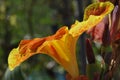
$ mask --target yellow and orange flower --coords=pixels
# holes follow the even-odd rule
[[[67,26],[62,27],[53,35],[47,37],[41,38],[37,38],[30,40],[22,40],[17,48],[13,49],[10,53],[8,58],[8,62],[10,70],[12,70],[17,66],[18,66],[24,61],[30,57],[36,54],[42,54],[40,53],[46,54],[50,56],[61,65],[64,67],[64,68],[72,78],[71,80],[73,80],[77,77],[79,77],[79,73],[78,66],[76,58],[75,49],[76,51],[76,43],[78,38],[82,33],[98,24],[105,16],[111,12],[114,6],[109,2],[102,2],[98,3],[92,4],[85,10],[85,16],[85,20],[82,22],[77,21],[71,26],[70,31]],[[93,8],[97,6],[98,9],[104,8],[100,14],[98,15],[90,14],[86,14],[92,9],[95,9]],[[92,5],[92,8],[91,7]],[[106,7],[103,7],[104,6]]]

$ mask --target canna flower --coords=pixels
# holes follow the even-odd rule
[[[12,70],[30,57],[36,54],[44,54],[48,55],[54,59],[57,62],[64,67],[64,68],[68,73],[70,75],[69,79],[74,80],[78,80],[75,78],[79,77],[80,78],[78,66],[76,58],[76,43],[80,35],[84,32],[98,24],[104,17],[112,11],[113,7],[113,5],[109,2],[104,2],[106,3],[101,2],[100,3],[96,3],[92,4],[87,8],[86,7],[85,14],[85,20],[81,22],[77,21],[72,25],[70,29],[66,26],[61,27],[56,33],[50,36],[41,38],[35,38],[31,40],[22,40],[18,46],[17,48],[13,49],[10,53],[8,58],[8,62],[10,70]],[[102,9],[100,8],[104,8],[102,12],[100,14],[96,15],[92,14],[94,15],[86,14],[92,9]]]

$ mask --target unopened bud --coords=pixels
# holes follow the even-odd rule
[[[95,63],[95,58],[93,50],[89,39],[86,39],[86,52],[89,65],[90,64]]]
[[[106,24],[104,30],[102,40],[102,45],[104,46],[108,46],[110,43],[110,35],[109,26],[110,25]]]

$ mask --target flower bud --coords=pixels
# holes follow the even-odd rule
[[[90,64],[95,63],[95,58],[93,50],[89,39],[86,39],[86,52],[89,65]]]

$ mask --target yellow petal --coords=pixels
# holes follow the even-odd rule
[[[97,3],[94,3],[89,6],[85,9],[84,19],[85,20],[81,22],[77,21],[76,20],[75,24],[72,25],[69,32],[72,36],[73,34],[73,37],[79,37],[82,33],[91,28],[98,24],[101,20],[102,21],[103,18],[112,11],[114,7],[112,3],[108,2],[101,2]],[[101,13],[98,13],[99,12]]]
[[[98,24],[103,18],[104,17],[91,15],[88,19],[87,21],[83,21],[83,22],[76,21],[75,24],[72,25],[70,31],[68,32],[72,35],[74,36],[72,37],[78,37],[84,32]]]
[[[87,20],[88,19],[90,15],[99,16],[104,16],[108,14],[113,10],[114,6],[111,2],[107,1],[108,2],[100,2],[94,3],[90,5],[85,9],[84,16],[84,20]]]
[[[79,75],[79,72],[76,58],[75,49],[76,43],[76,39],[73,38],[72,35],[68,34],[65,34],[61,39],[57,40],[47,41],[44,43],[44,47],[41,49],[42,53],[44,53],[50,56],[54,59],[65,68],[66,71],[73,77],[75,77]],[[39,48],[38,51],[39,53]]]

